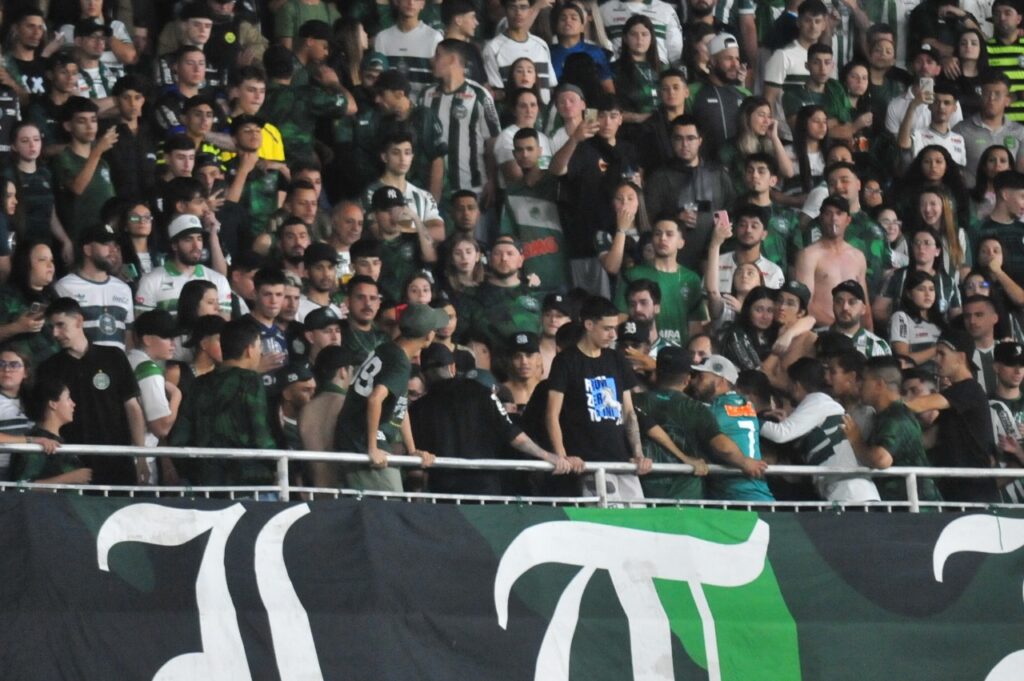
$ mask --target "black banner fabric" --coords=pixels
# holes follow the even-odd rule
[[[149,501],[13,493],[0,495],[0,680],[166,680],[462,680],[609,681],[858,679],[983,679],[1001,681],[1024,678],[1024,519],[983,514],[766,514],[686,509],[619,510],[460,506],[370,501],[321,501],[289,504],[190,500]]]

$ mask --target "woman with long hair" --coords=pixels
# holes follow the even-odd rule
[[[852,60],[843,66],[840,71],[838,83],[845,95],[845,103],[848,108],[845,116],[836,116],[837,125],[830,125],[829,134],[831,138],[851,142],[858,151],[865,152],[870,145],[871,133],[874,119],[871,107],[869,88],[870,82],[869,66],[864,61]]]
[[[623,101],[627,110],[623,112],[623,123],[636,124],[643,123],[658,106],[658,77],[662,66],[659,59],[654,26],[649,18],[641,14],[635,14],[624,24],[621,55],[612,65],[615,91]]]
[[[718,329],[726,324],[735,320],[737,314],[741,311],[746,298],[754,289],[765,285],[763,272],[754,263],[741,263],[734,269],[731,288],[729,292],[720,292],[717,274],[709,277],[710,268],[705,276],[708,307],[713,329]],[[709,256],[709,262],[713,259]]]
[[[966,28],[959,35],[954,53],[956,68],[959,72],[954,81],[960,94],[958,99],[965,120],[981,111],[982,103],[979,87],[981,75],[989,69],[989,60],[986,35],[976,28]]]
[[[722,145],[719,152],[719,160],[728,172],[739,196],[746,192],[743,179],[745,171],[745,159],[748,155],[759,152],[766,153],[775,158],[780,178],[786,180],[794,176],[795,172],[793,164],[779,136],[777,122],[773,117],[771,104],[763,96],[749,96],[741,104],[738,115],[736,136]]]
[[[29,356],[17,350],[12,346],[6,344],[0,347],[0,444],[40,444],[46,454],[52,454],[60,443],[56,440],[44,437],[34,437],[29,434],[33,424],[24,413],[21,396],[30,384],[31,369]],[[0,451],[0,481],[10,480],[12,455]]]
[[[139,198],[123,202],[119,222],[122,228],[119,232],[118,239],[122,256],[123,266],[121,270],[122,277],[133,289],[143,275],[162,265],[164,259],[157,246],[156,234],[153,228],[154,217],[147,202]]]
[[[639,186],[628,180],[622,180],[615,188],[612,199],[612,205],[616,218],[616,226],[613,232],[601,230],[596,233],[596,247],[601,265],[609,275],[616,275],[621,271],[642,263],[640,240],[642,235],[651,231],[643,193]]]
[[[802,207],[809,192],[823,180],[825,165],[825,147],[828,134],[828,118],[825,110],[822,106],[811,105],[802,107],[797,113],[793,129],[793,143],[786,147],[788,157],[798,172],[784,184],[784,195],[778,198],[781,202],[792,207]]]
[[[192,351],[184,345],[194,330],[197,320],[202,316],[220,314],[219,300],[217,287],[212,282],[205,280],[193,280],[186,283],[182,289],[178,300],[176,320],[178,327],[178,335],[176,339],[174,359],[178,361],[187,362],[192,361]]]
[[[14,348],[30,357],[33,368],[59,350],[52,336],[51,330],[45,323],[45,309],[56,296],[52,288],[55,271],[55,267],[52,250],[46,242],[24,240],[18,243],[13,254],[11,274],[6,283],[0,290],[0,341],[9,342]]]
[[[961,301],[958,288],[953,277],[946,273],[942,267],[942,252],[941,239],[937,233],[928,226],[918,225],[906,232],[910,255],[910,262],[908,266],[895,270],[886,283],[881,294],[876,297],[872,304],[873,317],[877,328],[882,328],[891,319],[894,309],[898,309],[911,274],[916,271],[924,272],[931,277],[935,285],[938,311],[948,321],[961,314]]]
[[[920,366],[932,362],[935,356],[936,344],[946,325],[939,310],[934,277],[926,272],[917,270],[908,274],[903,291],[900,308],[893,316],[890,322],[889,336],[893,354],[909,356]]]
[[[344,86],[351,91],[351,88],[362,84],[361,64],[365,53],[369,48],[369,38],[362,21],[349,17],[338,22],[334,30],[334,35],[340,49],[335,50],[332,56],[332,65],[339,76]]]
[[[917,223],[932,229],[939,237],[942,254],[942,269],[957,282],[962,274],[966,274],[970,270],[972,263],[965,232],[962,228],[958,227],[951,198],[941,185],[930,185],[923,188],[918,195],[918,210],[915,217]]]
[[[706,81],[710,72],[710,57],[709,46],[711,41],[717,33],[714,27],[708,24],[696,23],[688,27],[687,38],[684,42],[682,57],[682,63],[687,83],[691,84]]]
[[[885,233],[891,253],[891,261],[892,269],[897,269],[909,265],[909,253],[908,244],[902,230],[902,223],[893,207],[887,204],[883,204],[870,213]]]
[[[921,150],[908,167],[901,184],[899,195],[901,199],[900,214],[911,215],[916,212],[917,197],[921,190],[928,185],[939,184],[945,188],[954,203],[954,212],[958,225],[969,225],[969,216],[970,198],[958,166],[953,160],[948,150],[938,145],[928,145]]]
[[[993,184],[995,176],[1004,171],[1012,169],[1015,164],[1015,158],[1012,152],[1004,145],[993,145],[986,148],[980,156],[976,172],[975,183],[970,193],[970,205],[971,221],[968,231],[973,235],[982,222],[988,218],[994,208],[996,200],[996,195]]]
[[[721,354],[732,361],[741,369],[761,369],[762,361],[768,358],[776,338],[777,328],[775,324],[776,291],[763,286],[757,286],[747,293],[735,322],[724,327],[718,339]]]
[[[1006,311],[1006,315],[1000,314],[1000,322],[1009,321],[1015,332],[1020,330],[1024,316],[1024,287],[1007,274],[1003,268],[1004,258],[1002,242],[994,236],[980,238],[976,251],[976,268],[971,272],[983,275],[989,284],[991,296],[997,303],[997,307]]]
[[[448,256],[445,263],[445,276],[444,287],[456,300],[464,293],[479,286],[484,281],[485,271],[482,252],[479,243],[471,236],[463,234],[453,237],[448,249]]]
[[[534,92],[542,108],[537,120],[546,120],[541,88],[535,64],[529,57],[520,57],[510,65],[503,93],[509,94],[520,89],[528,89]],[[515,118],[515,112],[512,104],[507,98],[503,98],[500,103],[499,115],[503,126],[511,124]]]

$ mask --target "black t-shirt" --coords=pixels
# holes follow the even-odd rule
[[[949,409],[942,410],[937,421],[938,429],[938,445],[928,453],[934,465],[944,467],[990,468],[995,450],[994,437],[988,400],[980,384],[974,378],[957,382],[940,393],[951,404]],[[994,479],[980,479],[974,480],[949,478],[940,480],[940,490],[944,499],[950,501],[998,502],[1000,498]]]
[[[510,419],[502,404],[490,390],[475,380],[467,378],[455,378],[431,385],[426,395],[410,405],[409,412],[414,439],[417,447],[440,456],[472,459],[499,458],[507,445],[522,432]],[[501,494],[500,476],[494,471],[458,471],[432,468],[429,477],[430,491],[443,493]]]
[[[91,344],[82,359],[75,358],[66,351],[60,352],[43,362],[38,369],[39,376],[56,377],[67,385],[75,405],[74,420],[61,429],[61,436],[68,442],[79,444],[106,445],[133,445],[124,403],[139,394],[138,386],[132,369],[124,353],[116,348]],[[95,484],[135,484],[134,465],[129,457],[82,457],[87,466],[93,467]]]
[[[614,230],[614,213],[611,202],[615,187],[621,179],[630,177],[640,169],[636,147],[627,141],[618,140],[616,146],[611,146],[602,138],[594,137],[578,145],[571,158],[562,186],[562,196],[560,200],[561,220],[565,234],[566,255],[571,258],[582,258],[595,256],[594,236],[601,229]]]
[[[567,454],[577,456],[589,461],[628,461],[632,454],[628,446],[623,421],[623,394],[636,386],[634,374],[622,357],[612,350],[605,348],[597,358],[587,357],[578,347],[574,346],[556,355],[551,367],[548,382],[549,389],[565,394],[560,417],[563,441]]]

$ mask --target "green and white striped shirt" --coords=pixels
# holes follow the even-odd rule
[[[430,108],[441,122],[448,145],[448,152],[446,173],[451,191],[465,189],[479,192],[487,179],[484,156],[486,140],[498,135],[500,129],[497,111],[492,97],[484,87],[473,81],[467,80],[452,93],[445,93],[441,86],[436,84],[427,88],[422,97],[422,104]]]
[[[380,31],[374,39],[374,49],[388,57],[391,67],[400,71],[407,76],[411,85],[410,97],[413,101],[434,81],[430,61],[434,57],[436,46],[444,38],[440,32],[421,22],[417,27],[407,32],[401,31],[397,25]]]

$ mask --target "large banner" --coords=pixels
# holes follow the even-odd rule
[[[362,500],[283,504],[163,499],[151,502],[23,493],[0,494],[0,680],[271,681],[624,681],[718,680],[839,681],[1006,681],[1024,679],[1024,519],[986,514],[774,514],[688,509],[625,510],[447,506]]]

